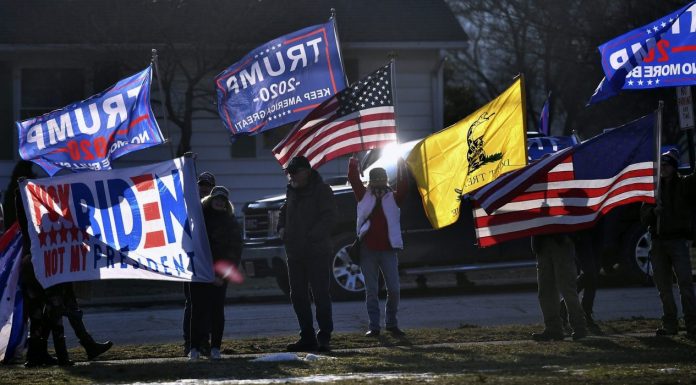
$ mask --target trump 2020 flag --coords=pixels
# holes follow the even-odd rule
[[[508,174],[481,189],[471,196],[475,202],[473,211],[476,236],[481,247],[536,234],[564,233],[576,231],[593,226],[600,216],[619,206],[636,202],[655,203],[655,132],[655,113],[618,128],[610,130],[574,147],[569,147],[524,168]]]
[[[53,175],[63,167],[74,171],[87,170],[111,170],[111,160],[131,152],[163,143],[163,138],[156,120],[150,106],[150,87],[153,68],[150,66],[141,72],[121,80],[108,89],[83,101],[75,103],[55,111],[16,123],[19,140],[19,153],[22,159],[33,161],[43,168],[49,175]]]
[[[406,161],[417,183],[427,217],[434,228],[438,229],[456,222],[458,218],[462,196],[491,182],[504,173],[523,167],[527,164],[526,143],[526,118],[522,76],[515,83],[495,99],[464,119],[445,129],[429,136],[415,146]]]
[[[682,8],[648,24],[617,37],[599,46],[603,70],[605,75],[587,104],[592,104],[616,95],[622,90],[638,90],[661,87],[683,86],[696,84],[696,30],[694,26],[696,22],[696,2],[691,2]]]
[[[334,20],[330,19],[327,23],[313,26],[282,36],[254,49],[239,61],[215,77],[218,105],[218,112],[224,124],[230,132],[232,139],[240,135],[255,135],[279,126],[299,120],[325,100],[346,86],[335,27]]]
[[[189,156],[143,166],[95,172],[78,173],[50,178],[24,180],[19,184],[28,223],[33,266],[37,278],[44,288],[63,282],[108,279],[138,279],[211,282],[214,277],[211,255],[199,198],[193,161]]]
[[[0,361],[5,362],[11,361],[24,339],[25,327],[23,312],[23,300],[19,284],[19,278],[21,266],[22,248],[21,232],[16,222],[0,237],[0,288],[2,296],[0,300]]]
[[[273,149],[274,155],[284,169],[292,158],[299,155],[305,156],[314,168],[345,154],[381,147],[397,141],[395,114],[393,101],[392,74],[393,64],[390,62],[337,94],[320,105],[295,126],[291,132]]]

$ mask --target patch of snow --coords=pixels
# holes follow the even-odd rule
[[[275,353],[271,354],[267,354],[252,360],[252,362],[276,362],[293,361],[297,361],[302,359],[296,354],[294,353]]]
[[[448,375],[437,375],[430,373],[351,373],[340,375],[317,375],[301,377],[272,378],[264,379],[183,379],[172,382],[164,382],[134,383],[131,385],[233,385],[264,385],[287,384],[310,383],[319,384],[330,383],[338,381],[349,381],[382,380],[392,381],[411,380],[419,380],[428,382]],[[297,357],[298,361],[301,358]]]
[[[677,368],[660,368],[662,369],[658,369],[658,372],[666,374],[674,374],[678,372],[680,370]]]

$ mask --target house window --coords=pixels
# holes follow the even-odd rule
[[[257,153],[256,145],[256,137],[248,136],[238,136],[235,140],[230,147],[230,154],[232,158],[255,158]]]
[[[22,120],[40,115],[65,106],[71,103],[79,101],[84,98],[85,83],[84,71],[81,69],[45,69],[23,69],[21,73],[21,100],[20,119]]]
[[[15,151],[13,149],[15,140],[7,140],[9,138],[13,138],[14,126],[12,112],[13,91],[12,76],[12,68],[8,62],[0,62],[0,137],[5,138],[6,140],[0,140],[0,159],[5,160],[13,160]]]
[[[294,126],[295,123],[290,123],[273,129],[265,132],[261,134],[262,140],[262,150],[265,154],[272,154],[272,149],[283,139],[284,139]]]

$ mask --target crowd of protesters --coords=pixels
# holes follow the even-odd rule
[[[31,246],[28,230],[28,222],[19,192],[19,182],[24,178],[35,178],[36,174],[32,171],[32,162],[20,160],[13,170],[6,194],[3,198],[3,205],[5,216],[5,223],[8,227],[18,222],[23,238],[21,266],[22,293],[24,300],[24,313],[29,322],[29,333],[27,341],[26,367],[47,366],[54,365],[71,366],[75,363],[70,360],[64,334],[63,317],[66,317],[90,360],[94,359],[111,348],[113,343],[109,341],[97,343],[87,331],[82,319],[82,314],[75,295],[72,282],[61,283],[47,288],[42,288],[35,275],[30,252]],[[47,348],[49,335],[52,337],[56,358],[50,355]]]
[[[331,298],[329,292],[333,253],[330,237],[337,213],[332,191],[305,157],[299,156],[292,159],[285,170],[288,180],[285,203],[281,208],[277,231],[286,248],[291,302],[299,323],[300,339],[287,346],[287,351],[329,352],[333,326]],[[366,306],[369,322],[366,338],[380,336],[381,325],[378,295],[380,271],[384,278],[387,292],[385,330],[398,337],[407,335],[399,327],[397,318],[400,294],[397,251],[404,247],[400,227],[400,208],[409,187],[404,162],[399,161],[394,191],[390,186],[386,171],[382,167],[370,170],[367,187],[361,180],[357,158],[350,158],[348,168],[348,178],[357,202],[356,237],[361,269],[365,276]],[[688,243],[694,232],[693,212],[696,195],[696,174],[681,177],[678,173],[678,156],[673,149],[661,155],[659,194],[656,204],[643,204],[640,211],[642,223],[647,227],[651,236],[651,260],[654,271],[653,277],[663,307],[662,326],[655,331],[658,336],[677,335],[679,327],[677,308],[672,290],[673,276],[677,277],[687,336],[696,339],[696,305]],[[597,232],[595,228],[571,234],[533,235],[530,246],[537,259],[538,297],[545,329],[530,336],[535,341],[559,341],[570,335],[573,341],[602,332],[592,317],[600,267]],[[113,343],[97,343],[86,331],[71,282],[43,288],[34,276],[26,218],[18,189],[20,178],[35,178],[30,162],[20,161],[15,168],[3,202],[6,226],[18,221],[24,240],[21,265],[22,289],[29,326],[25,366],[72,365],[66,346],[62,318],[66,317],[90,360],[109,350]],[[219,359],[225,320],[224,307],[227,282],[216,268],[216,279],[210,283],[184,283],[185,304],[183,322],[184,354],[194,361],[202,356]],[[197,179],[203,214],[214,265],[239,266],[242,249],[242,234],[227,188],[217,185],[213,173],[203,171]],[[48,335],[52,336],[56,358],[47,352]],[[315,332],[312,302],[315,308],[318,328]]]

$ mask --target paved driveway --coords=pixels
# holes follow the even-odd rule
[[[399,319],[401,328],[454,328],[463,324],[480,325],[524,324],[541,323],[541,316],[535,292],[527,288],[516,292],[447,295],[434,297],[403,298],[400,308]],[[88,329],[97,340],[110,339],[118,344],[177,342],[181,340],[182,307],[126,308],[86,308],[85,320]],[[261,336],[292,335],[298,333],[297,322],[290,304],[282,303],[264,303],[260,304],[233,304],[226,307],[225,339]],[[628,288],[604,288],[598,292],[595,308],[596,320],[627,318],[635,316],[655,318],[660,316],[661,309],[656,289],[651,287],[632,287]],[[335,332],[361,332],[367,329],[367,316],[363,302],[356,301],[333,303]],[[71,330],[66,330],[69,346],[75,346],[77,342]]]

